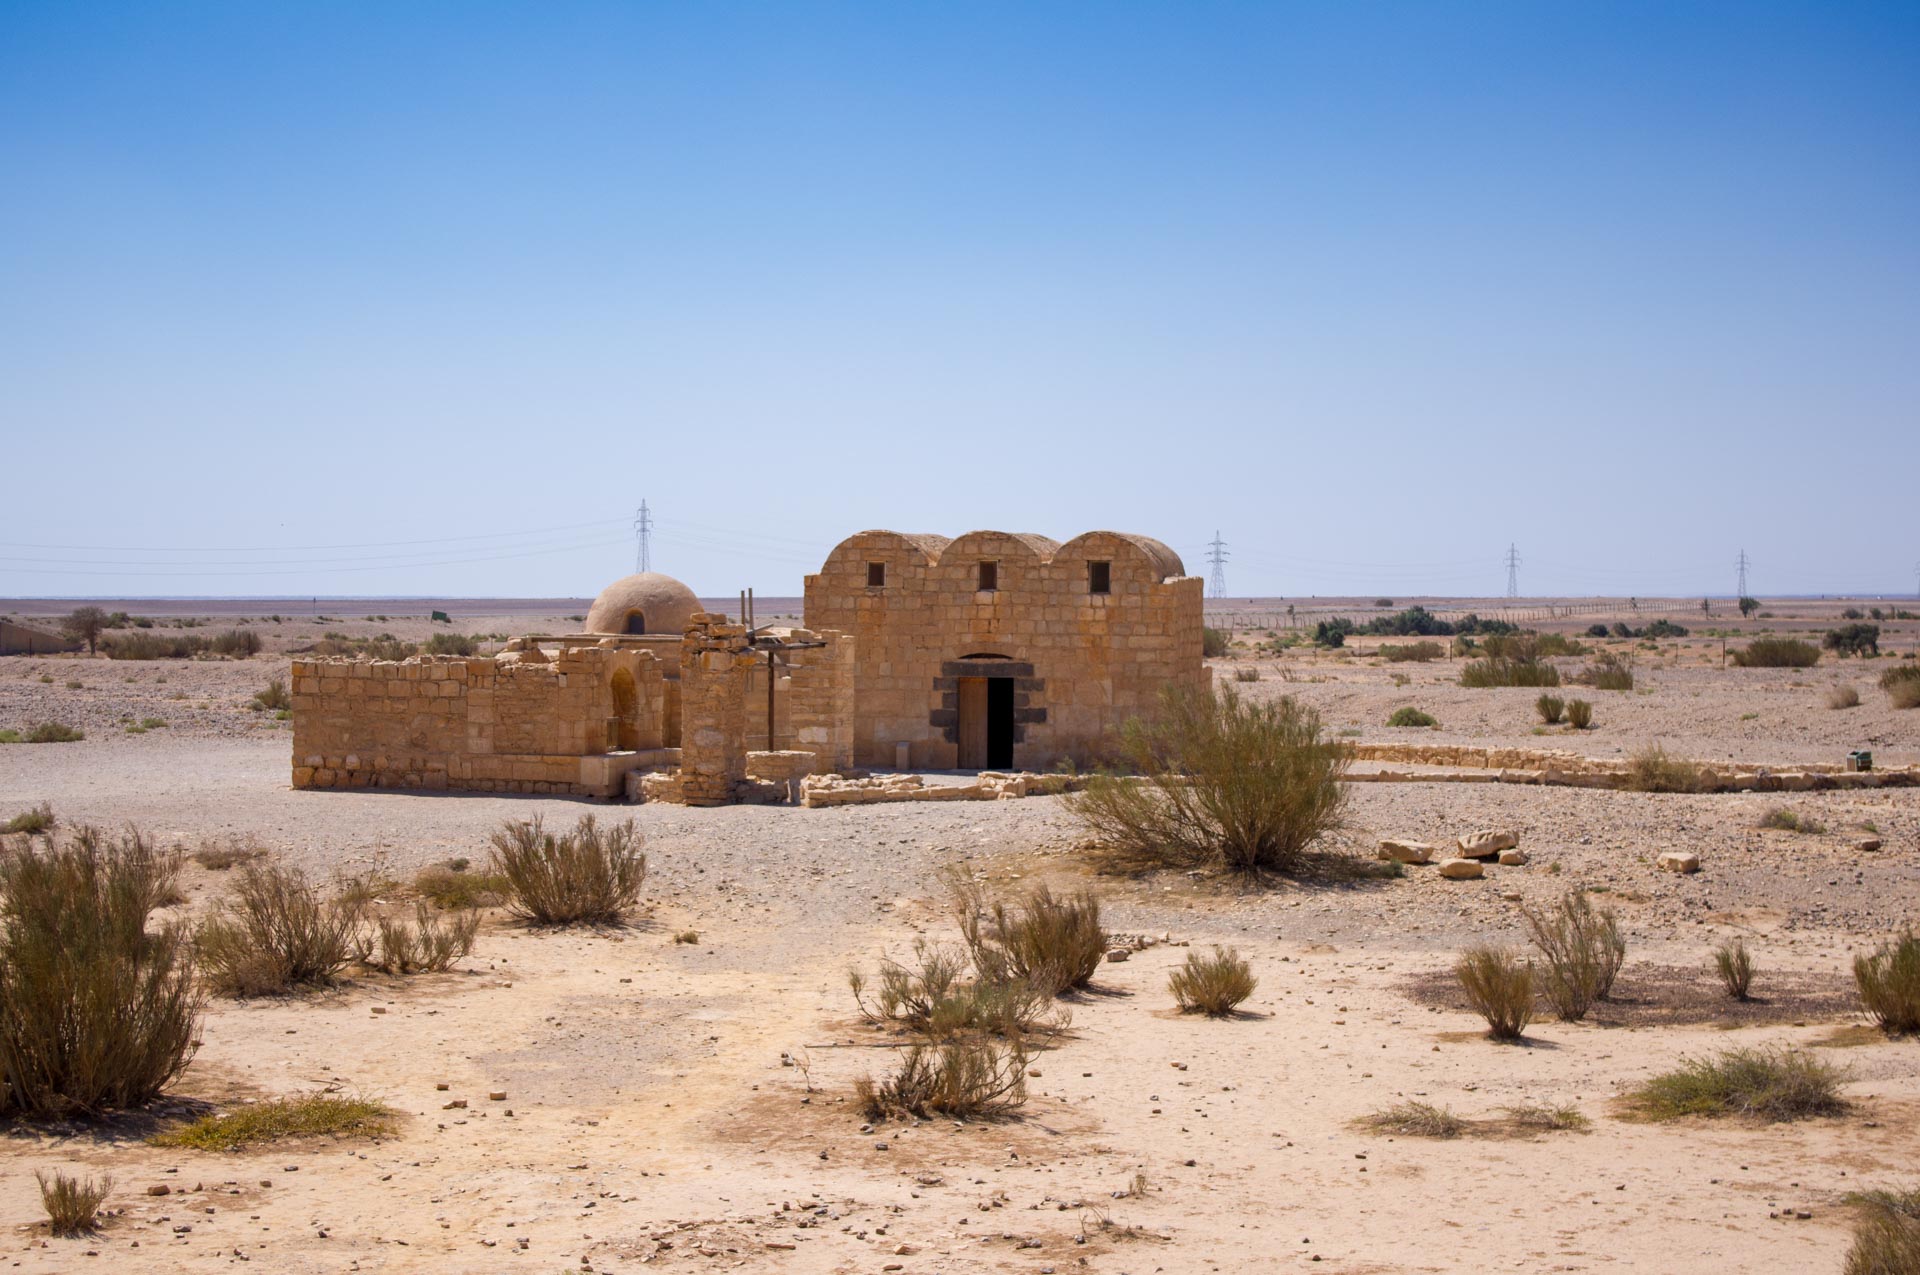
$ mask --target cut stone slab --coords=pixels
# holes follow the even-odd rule
[[[1441,847],[1428,843],[1403,839],[1382,839],[1377,852],[1377,859],[1395,861],[1406,864],[1429,864],[1442,854]]]
[[[1439,875],[1445,878],[1458,880],[1477,879],[1484,876],[1484,865],[1476,859],[1464,858],[1448,858],[1440,862],[1438,866]]]
[[[1474,858],[1491,857],[1518,845],[1518,836],[1509,830],[1481,829],[1464,835],[1458,839],[1459,854],[1465,857]]]
[[[1499,853],[1497,862],[1506,866],[1523,866],[1529,862],[1529,855],[1524,849],[1510,848]]]
[[[1664,852],[1659,856],[1658,865],[1663,870],[1686,875],[1700,870],[1700,857],[1696,854],[1685,852]]]

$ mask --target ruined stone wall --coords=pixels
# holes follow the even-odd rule
[[[678,794],[681,802],[694,807],[732,803],[737,789],[746,779],[747,680],[757,657],[748,645],[744,626],[726,623],[721,615],[696,612],[683,639],[680,676],[682,716]]]
[[[295,787],[383,787],[609,795],[619,792],[625,767],[611,748],[619,739],[622,718],[643,747],[658,748],[666,712],[659,663],[649,652],[573,646],[550,658],[536,650],[516,650],[495,658],[421,657],[397,663],[340,659],[295,660],[292,667],[294,743],[292,780]],[[616,712],[615,675],[632,680],[632,700]]]
[[[1188,576],[1172,552],[1142,537],[1095,531],[1058,546],[1043,537],[977,531],[952,542],[874,530],[844,540],[804,586],[807,627],[845,632],[853,636],[854,763],[861,766],[893,766],[898,741],[908,742],[911,767],[954,768],[959,760],[959,678],[1014,678],[1014,766],[1042,770],[1067,757],[1084,763],[1107,754],[1127,717],[1151,712],[1163,686],[1201,688],[1209,684],[1202,653],[1203,581]],[[1108,592],[1093,592],[1093,563],[1108,563]],[[995,589],[980,589],[980,563],[996,563]],[[871,566],[883,572],[885,583],[869,584]]]
[[[787,663],[777,667],[774,707],[776,727],[772,748],[783,751],[803,751],[815,755],[814,773],[840,773],[853,768],[854,710],[854,641],[845,633],[795,629],[784,635],[796,642],[825,641],[824,647],[791,650],[783,655]],[[749,673],[746,691],[747,745],[754,750],[767,750],[767,668],[764,654]]]

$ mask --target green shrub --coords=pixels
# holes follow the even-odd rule
[[[184,1071],[197,1045],[200,1002],[194,991],[192,957],[176,922],[150,928],[151,911],[176,893],[177,862],[132,829],[113,838],[84,825],[57,842],[29,843],[0,857],[0,1079],[0,1114],[61,1119],[144,1105],[160,1095]]]
[[[1234,949],[1215,946],[1210,957],[1190,951],[1181,967],[1169,976],[1169,988],[1181,1013],[1200,1012],[1212,1017],[1226,1017],[1256,989],[1257,981],[1248,964]]]
[[[167,636],[143,631],[133,631],[108,637],[101,644],[110,659],[144,661],[163,659],[190,659],[205,652],[209,645],[206,638],[196,635]]]
[[[1312,639],[1315,645],[1330,649],[1343,648],[1347,636],[1356,631],[1352,622],[1343,617],[1336,617],[1331,619],[1317,622],[1314,629]]]
[[[1689,634],[1689,629],[1660,617],[1632,635],[1633,636],[1648,639],[1671,638],[1686,638]]]
[[[1806,668],[1816,665],[1820,656],[1820,650],[1808,642],[1785,638],[1754,638],[1744,649],[1731,652],[1733,661],[1738,667],[1765,668]]]
[[[1878,654],[1879,625],[1855,623],[1831,630],[1826,634],[1823,642],[1824,648],[1835,651],[1840,656],[1865,656]]]
[[[80,1179],[55,1170],[51,1175],[36,1171],[43,1206],[48,1218],[50,1231],[55,1237],[71,1238],[91,1233],[98,1228],[98,1210],[113,1187],[113,1179],[109,1176],[96,1180],[91,1177]]]
[[[905,1052],[895,1073],[880,1083],[866,1076],[855,1083],[860,1113],[873,1120],[895,1117],[931,1118],[937,1115],[957,1120],[1002,1118],[1012,1114],[1027,1100],[1025,1081],[1029,1055],[1021,1044],[969,1039],[934,1045],[914,1045]]]
[[[1737,936],[1721,943],[1714,951],[1715,968],[1729,997],[1738,1001],[1750,1000],[1750,990],[1755,970],[1751,954],[1743,938]]]
[[[258,711],[277,711],[290,710],[292,702],[285,679],[276,677],[269,680],[266,689],[255,694],[252,703]]]
[[[1657,744],[1646,747],[1634,754],[1630,760],[1625,785],[1629,790],[1652,793],[1694,793],[1704,791],[1708,785],[1707,776],[1698,764],[1669,755],[1662,746]]]
[[[1108,947],[1097,898],[1088,891],[1057,897],[1044,884],[1028,893],[1017,908],[1010,909],[1003,900],[987,904],[976,886],[963,889],[957,902],[958,917],[972,961],[984,981],[995,984],[1024,982],[1051,996],[1089,985]]]
[[[538,816],[529,821],[510,820],[492,836],[491,871],[505,879],[508,889],[508,908],[517,915],[536,924],[619,924],[636,906],[646,872],[646,856],[640,850],[643,840],[630,819],[602,830],[592,815],[582,816],[572,832],[555,835],[545,832]]]
[[[1850,1195],[1846,1201],[1860,1210],[1843,1270],[1844,1275],[1912,1275],[1920,1270],[1920,1187],[1902,1191],[1871,1191]]]
[[[1576,730],[1586,730],[1591,726],[1593,711],[1591,703],[1583,699],[1574,698],[1566,703],[1566,713],[1569,724]]]
[[[1577,887],[1567,892],[1553,908],[1541,911],[1524,902],[1519,906],[1531,940],[1544,959],[1544,969],[1539,972],[1541,990],[1563,1021],[1583,1020],[1593,1004],[1606,999],[1624,961],[1625,942],[1619,931],[1616,914],[1609,910],[1595,911],[1585,891]]]
[[[1812,816],[1802,816],[1785,806],[1777,806],[1769,810],[1761,819],[1759,825],[1763,829],[1778,830],[1810,835],[1817,835],[1826,832],[1826,826]]]
[[[1837,1069],[1806,1052],[1782,1048],[1727,1049],[1713,1058],[1684,1062],[1681,1067],[1648,1080],[1627,1098],[1629,1108],[1650,1119],[1667,1120],[1693,1115],[1713,1117],[1738,1116],[1773,1122],[1842,1113],[1848,1105],[1838,1092],[1843,1077]]]
[[[1170,690],[1162,696],[1160,712],[1151,722],[1130,721],[1122,732],[1121,756],[1143,779],[1097,774],[1070,807],[1093,834],[1108,846],[1139,861],[1163,866],[1218,867],[1245,872],[1297,870],[1308,848],[1340,826],[1347,796],[1340,781],[1352,756],[1346,746],[1323,737],[1319,714],[1290,697],[1259,704],[1244,701],[1227,686],[1215,694]]]
[[[1584,669],[1574,677],[1573,681],[1601,690],[1624,691],[1633,689],[1635,682],[1634,672],[1630,664],[1620,656],[1612,652],[1602,652]]]
[[[1607,639],[1610,635],[1610,631],[1607,625],[1603,623],[1596,623],[1589,626],[1585,632],[1585,636],[1596,639]]]
[[[1462,668],[1460,686],[1472,688],[1515,687],[1557,687],[1562,683],[1557,669],[1552,665],[1500,659],[1483,659],[1470,662]]]
[[[194,945],[212,988],[225,996],[246,997],[279,993],[303,986],[324,986],[333,983],[342,969],[354,959],[364,908],[363,899],[348,891],[329,898],[296,867],[257,861],[245,863],[228,899],[216,903],[198,927]]]
[[[1502,949],[1482,945],[1468,949],[1454,966],[1454,974],[1470,1004],[1488,1022],[1489,1034],[1495,1040],[1518,1040],[1533,1016],[1534,976],[1532,967]]]
[[[275,1098],[249,1103],[228,1113],[203,1116],[182,1127],[153,1136],[149,1141],[158,1146],[217,1152],[231,1152],[281,1140],[322,1137],[341,1138],[379,1138],[394,1132],[398,1113],[381,1103],[363,1098],[318,1092],[289,1098]]]
[[[469,657],[475,655],[479,650],[478,642],[472,636],[451,632],[436,632],[429,637],[422,648],[422,653],[428,655],[455,656]]]
[[[1560,697],[1543,693],[1536,701],[1535,705],[1537,713],[1545,724],[1558,724],[1562,719],[1566,702]]]
[[[0,741],[8,743],[29,743],[33,744],[75,742],[84,739],[84,732],[79,729],[53,722],[42,722],[29,727],[25,732],[15,731],[0,732],[0,735],[9,736]]]
[[[0,834],[16,834],[37,835],[46,833],[55,826],[56,820],[50,803],[42,803],[16,815],[0,826]]]
[[[62,632],[71,639],[87,643],[90,654],[97,652],[99,636],[113,625],[113,619],[103,609],[93,606],[77,608],[61,621]],[[120,618],[125,618],[123,612]]]
[[[1388,719],[1386,724],[1391,727],[1433,727],[1438,725],[1437,719],[1422,711],[1406,705],[1394,711]]]
[[[1868,1012],[1882,1029],[1890,1034],[1920,1033],[1920,936],[1908,928],[1896,939],[1883,945],[1872,954],[1857,955],[1854,960],[1854,972],[1858,991]]]
[[[1203,641],[1203,658],[1213,659],[1225,656],[1230,646],[1230,638],[1226,631],[1210,627],[1203,627],[1202,633]]]
[[[1389,663],[1410,662],[1429,662],[1439,658],[1445,653],[1440,643],[1429,641],[1422,641],[1406,645],[1384,644],[1375,652]]]

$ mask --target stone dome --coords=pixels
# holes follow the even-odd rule
[[[586,632],[600,634],[646,634],[679,636],[684,633],[693,614],[704,609],[690,588],[678,580],[660,573],[647,572],[627,576],[609,585],[598,595],[588,612],[584,628]]]

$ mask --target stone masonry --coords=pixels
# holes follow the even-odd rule
[[[749,672],[757,660],[742,625],[725,623],[725,617],[709,613],[693,614],[683,640],[680,683],[683,727],[680,749],[679,800],[690,807],[732,804],[746,778],[746,692]]]

